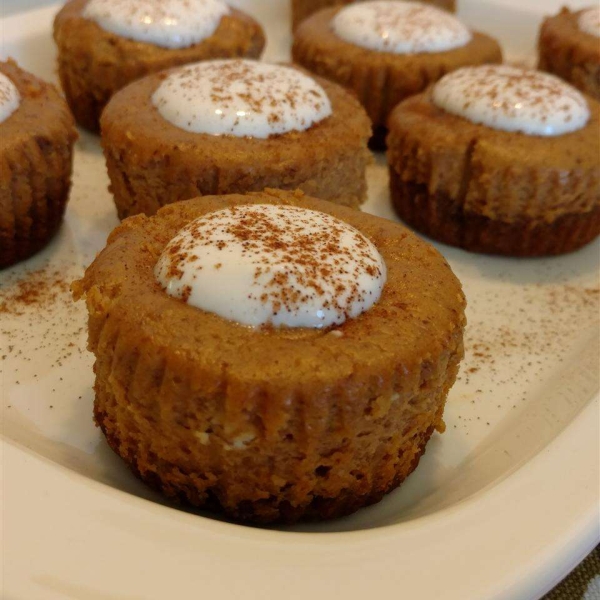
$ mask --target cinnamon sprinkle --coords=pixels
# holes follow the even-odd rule
[[[0,290],[0,314],[15,315],[22,315],[28,307],[41,308],[47,308],[53,304],[61,294],[65,294],[69,291],[70,281],[66,280],[64,274],[61,270],[46,267],[29,273],[23,278],[18,280],[11,284],[4,284]]]
[[[223,259],[204,266],[216,271],[222,269],[232,252],[240,256],[243,263],[249,266],[253,281],[246,300],[270,306],[275,315],[284,310],[293,315],[304,305],[316,302],[321,309],[336,312],[339,323],[350,317],[358,304],[367,304],[375,292],[363,278],[373,281],[382,280],[384,266],[373,245],[362,234],[345,223],[323,213],[288,206],[248,205],[217,211],[204,216],[191,223],[167,246],[159,262],[161,272],[168,282],[182,280],[185,271],[191,269],[197,273],[202,266],[189,257],[208,254],[211,249],[223,254]],[[189,300],[191,293],[186,284],[179,296],[185,301]]]

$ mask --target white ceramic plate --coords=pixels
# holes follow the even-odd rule
[[[92,423],[92,358],[85,350],[85,309],[70,302],[67,290],[59,286],[53,300],[23,308],[22,314],[0,313],[2,456],[2,590],[6,599],[162,600],[199,597],[304,599],[338,597],[348,600],[383,597],[434,600],[534,599],[558,582],[598,541],[599,463],[598,352],[598,241],[571,256],[539,260],[515,260],[477,256],[438,244],[463,282],[469,302],[466,358],[446,409],[447,433],[433,437],[417,471],[402,487],[375,506],[331,523],[276,529],[250,528],[173,508],[138,482],[111,452]],[[66,281],[80,275],[117,223],[97,138],[83,132],[77,146],[73,192],[64,227],[47,250],[24,264],[0,274],[0,304],[18,293],[19,280],[43,281],[55,270]],[[542,7],[463,0],[463,18],[503,40],[509,58],[531,60]],[[51,23],[56,7],[9,17],[2,22],[2,55],[13,55],[26,68],[46,79],[55,79]],[[282,0],[241,0],[237,2],[258,16],[269,31],[268,59],[286,58],[289,44],[287,3]],[[384,159],[380,156],[370,171],[368,211],[391,218]],[[44,277],[30,274],[44,268]]]

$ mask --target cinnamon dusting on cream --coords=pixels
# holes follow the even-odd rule
[[[573,132],[585,126],[590,117],[590,111],[584,96],[576,89],[554,76],[546,73],[503,65],[487,65],[476,67],[466,67],[445,75],[433,88],[432,99],[437,106],[451,113],[493,128],[509,131],[517,131],[531,135],[552,136]]]
[[[376,51],[401,54],[406,53],[428,53],[445,51],[466,45],[472,38],[469,29],[453,16],[442,10],[416,2],[389,0],[363,2],[343,8],[334,18],[332,22],[333,31],[341,38],[350,43]]]
[[[293,68],[277,65],[271,65],[249,60],[238,59],[207,61],[187,66],[173,72],[166,78],[155,92],[152,99],[160,114],[176,126],[191,132],[242,137],[264,138],[293,131],[303,131],[331,115],[332,109],[328,96],[320,85],[310,77]]]
[[[386,278],[385,264],[373,244],[357,230],[345,223],[326,214],[297,207],[258,204],[233,207],[208,214],[192,222],[177,235],[165,249],[156,267],[157,278],[168,293],[198,307],[247,325],[283,325],[293,327],[327,327],[357,316],[378,300]]]
[[[89,0],[82,13],[84,17],[94,21],[102,28],[123,37],[168,48],[184,48],[198,43],[211,36],[216,30],[223,16],[231,13],[228,6],[223,0]]]

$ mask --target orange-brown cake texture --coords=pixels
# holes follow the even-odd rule
[[[73,145],[77,136],[72,117],[66,104],[53,86],[20,69],[14,61],[0,62],[0,75],[6,77],[19,99],[12,113],[0,123],[0,268],[4,268],[29,257],[46,245],[54,235],[61,224],[70,189]],[[3,91],[0,95],[0,104],[8,100]]]
[[[471,39],[462,45],[441,51],[409,51],[405,52],[383,51],[355,44],[343,39],[334,31],[333,24],[338,15],[351,7],[335,7],[320,11],[304,21],[295,32],[292,50],[293,60],[315,74],[340,84],[353,92],[363,105],[373,124],[374,136],[371,142],[373,149],[383,149],[387,127],[387,120],[393,108],[403,100],[421,92],[445,74],[464,66],[502,62],[502,53],[499,44],[491,37],[479,32],[471,32]],[[434,27],[426,27],[418,14],[414,32],[410,30],[411,19],[406,18],[394,19],[395,27],[400,35],[416,38],[416,26],[423,26],[424,35]],[[388,35],[380,20],[377,25],[383,45]],[[416,4],[414,10],[432,10],[427,6],[420,6]],[[442,18],[451,16],[441,11]],[[361,5],[352,5],[353,9]]]
[[[299,189],[313,196],[358,208],[366,196],[366,167],[372,159],[367,147],[370,131],[369,119],[358,102],[343,89],[327,81],[315,78],[314,85],[331,105],[331,114],[304,130],[291,130],[261,138],[248,135],[216,134],[187,130],[189,121],[181,118],[181,110],[171,110],[181,127],[163,117],[164,101],[156,106],[152,99],[171,73],[176,76],[183,71],[173,71],[152,75],[129,86],[114,96],[102,116],[102,141],[113,195],[120,219],[141,212],[152,215],[165,204],[198,196],[259,191],[266,188]],[[262,75],[251,73],[255,68],[265,69],[271,66],[243,61],[232,61],[220,66],[215,81],[207,85],[210,103],[224,97],[228,110],[235,110],[242,104],[246,106],[245,117],[231,123],[232,127],[242,126],[245,119],[268,117],[267,125],[275,130],[285,122],[277,102],[273,105],[273,85],[260,83]],[[227,82],[232,78],[238,83],[246,79],[254,96],[237,94],[233,105]],[[290,111],[308,96],[296,92],[280,97]],[[207,112],[200,125],[220,127],[222,122],[213,112]],[[190,101],[185,108],[198,119],[195,97],[184,87],[183,92]],[[192,74],[190,85],[197,83]]]
[[[308,17],[322,9],[350,4],[358,0],[291,0],[292,20],[292,26],[294,31],[298,25]],[[456,12],[456,0],[420,0],[425,3],[434,5],[435,6],[452,12]]]
[[[587,10],[572,11],[564,7],[557,15],[545,19],[542,25],[538,42],[539,60],[539,69],[555,74],[596,99],[600,99],[600,40],[598,33],[594,34],[581,29],[580,20]],[[596,9],[600,14],[600,9],[596,5]]]
[[[261,25],[247,14],[232,8],[222,18],[213,34],[195,43],[182,47],[167,47],[146,41],[131,39],[103,28],[94,20],[85,16],[85,10],[90,0],[69,0],[57,14],[54,24],[54,37],[58,50],[58,70],[62,86],[71,109],[78,123],[92,132],[99,132],[99,119],[103,109],[114,94],[128,84],[146,75],[180,65],[211,59],[240,57],[259,58],[265,45],[265,37]],[[141,0],[119,0],[133,6]]]
[[[89,349],[96,355],[95,418],[110,444],[139,477],[173,499],[222,511],[233,518],[265,523],[330,518],[346,514],[377,501],[400,484],[416,466],[434,429],[444,430],[442,415],[447,392],[454,382],[462,355],[465,301],[459,282],[437,250],[398,224],[296,193],[268,191],[260,193],[194,199],[164,207],[155,217],[138,216],[127,219],[110,235],[107,246],[74,286],[75,297],[85,297],[89,313]],[[329,327],[245,326],[187,303],[187,294],[179,298],[168,295],[154,275],[164,249],[185,225],[216,211],[249,204],[308,209],[352,226],[374,246],[385,264],[388,276],[378,301],[359,315]],[[252,244],[252,220],[244,221],[243,239]],[[302,266],[317,273],[322,263],[308,264]]]
[[[600,233],[600,142],[599,135],[600,106],[594,99],[579,97],[589,106],[589,121],[579,129],[559,135],[537,135],[498,129],[444,110],[434,100],[435,85],[425,93],[406,100],[395,109],[389,121],[388,154],[392,200],[400,217],[416,229],[440,241],[472,251],[521,256],[559,254],[572,251],[590,242]],[[532,97],[531,107],[548,112],[537,121],[543,126],[553,119],[563,128],[569,126],[573,115],[561,116],[561,107],[567,108],[561,97],[563,83],[554,77],[541,88],[535,71],[523,71],[515,75],[512,82],[527,81],[533,77],[544,98]],[[500,118],[505,118],[514,107],[498,98],[504,89],[499,85],[483,98],[474,85],[462,96],[462,107],[469,111],[470,105],[484,99],[501,107]],[[520,97],[523,105],[527,105],[527,94]],[[579,93],[571,87],[573,96]]]

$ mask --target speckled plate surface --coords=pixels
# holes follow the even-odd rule
[[[399,489],[377,505],[335,522],[274,530],[245,527],[170,507],[136,480],[110,451],[92,421],[92,358],[85,349],[85,308],[70,301],[68,286],[101,249],[110,230],[117,224],[98,140],[83,132],[76,151],[74,186],[65,224],[53,243],[38,256],[0,275],[0,367],[1,371],[3,560],[1,589],[8,600],[71,598],[98,600],[189,598],[207,594],[219,598],[357,598],[387,596],[426,599],[533,599],[551,587],[598,541],[599,439],[598,376],[599,242],[567,257],[531,260],[482,257],[437,244],[463,283],[469,302],[465,360],[445,411],[446,434],[434,436],[416,473]],[[542,3],[463,1],[463,18],[501,39],[510,59],[531,60]],[[56,7],[5,18],[2,24],[2,55],[10,55],[38,76],[55,80],[51,24]],[[286,59],[289,42],[287,3],[282,0],[246,0],[237,2],[263,21],[269,34],[268,60]],[[370,195],[365,210],[392,219],[384,157],[378,156],[369,173]]]

